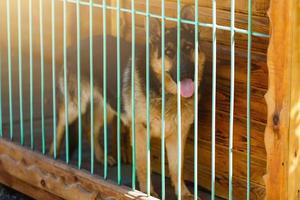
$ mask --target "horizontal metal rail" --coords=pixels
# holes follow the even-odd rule
[[[158,14],[151,14],[153,13],[147,14],[149,13],[137,10],[134,10],[135,14],[138,15],[146,16],[149,15],[154,18],[160,19],[164,18],[166,20],[170,21],[177,22],[177,18],[176,17],[162,16]],[[133,13],[134,12],[130,9],[124,8],[118,8],[117,6],[105,5],[106,9],[115,10],[120,9],[121,12],[129,13]],[[252,32],[252,36],[265,38],[269,38],[270,36],[271,35],[263,33],[257,32]],[[229,26],[217,25],[216,23],[216,29],[219,30],[231,31],[231,27]],[[234,32],[242,34],[248,34],[248,30],[234,27]],[[212,23],[208,23],[198,22],[198,25],[201,27],[213,28],[213,24]],[[181,19],[181,23],[186,24],[196,25],[195,21]],[[88,5],[91,3],[87,2],[80,1],[80,5],[86,6],[90,6]],[[99,8],[103,8],[103,5],[101,4],[94,3],[93,6]],[[76,3],[76,0],[67,0],[68,3]]]

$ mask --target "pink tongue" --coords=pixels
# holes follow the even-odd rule
[[[191,97],[193,95],[194,91],[194,83],[192,79],[185,79],[180,82],[181,90],[181,96],[187,98]]]

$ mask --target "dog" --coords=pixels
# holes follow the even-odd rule
[[[193,25],[182,24],[181,29],[180,82],[181,94],[181,120],[182,161],[184,161],[184,150],[189,130],[194,121],[194,87],[199,86],[201,82],[204,68],[205,56],[203,52],[194,48],[194,44],[195,34]],[[165,29],[165,47],[164,51],[165,57],[165,135],[166,147],[169,169],[171,179],[176,195],[178,186],[177,179],[178,153],[177,146],[177,43],[177,28],[173,27]],[[146,100],[146,54],[145,45],[140,46],[136,44],[135,71],[134,70],[135,96],[136,158],[136,164],[137,176],[141,191],[146,192],[147,153]],[[158,19],[150,18],[150,102],[150,136],[156,138],[161,138],[161,89],[162,79],[161,24]],[[68,104],[68,124],[65,123],[65,114],[64,101],[65,93],[63,72],[59,74],[58,89],[61,95],[58,104],[57,145],[57,150],[59,150],[64,133],[65,126],[70,124],[78,119],[77,92],[76,47],[70,50],[74,56],[68,56],[68,74],[67,79],[68,85],[67,92],[69,97]],[[102,69],[103,58],[102,37],[94,37],[94,54],[93,61],[95,66],[94,71],[95,82],[94,83],[94,121],[95,153],[96,159],[103,164],[103,150],[99,142],[100,134],[100,130],[103,125],[103,108],[104,104],[102,83],[103,67]],[[131,96],[131,67],[132,63],[131,50],[131,43],[122,39],[121,46],[122,51],[121,56],[122,92],[122,111],[121,116],[123,124],[128,127],[131,134],[132,111]],[[107,36],[107,87],[110,88],[107,92],[107,122],[110,123],[117,114],[116,109],[117,96],[116,93],[116,49],[110,47],[116,47],[116,39],[111,36]],[[89,65],[89,40],[81,42],[81,114],[87,113],[90,102],[90,85],[89,80],[90,76]],[[195,16],[193,6],[184,6],[181,11],[181,18],[189,20],[194,20]],[[181,185],[181,194],[183,199],[193,199],[193,195],[189,191],[182,178]],[[194,78],[195,68],[195,59],[196,51],[198,51],[198,80],[196,84]],[[155,192],[151,183],[151,195],[158,196]],[[115,162],[113,158],[109,156],[109,163],[114,164]],[[53,144],[50,151],[53,154]],[[90,136],[89,132],[84,134]]]

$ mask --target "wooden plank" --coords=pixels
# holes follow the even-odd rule
[[[60,200],[62,199],[50,193],[33,186],[26,183],[6,173],[2,170],[0,170],[1,171],[0,176],[0,182],[5,185],[31,197],[35,198],[34,199],[53,200]]]
[[[269,4],[269,0],[256,0],[254,1],[253,2],[253,16],[261,16],[266,17],[267,15],[267,11]],[[248,12],[248,3],[243,0],[237,0],[235,1],[236,7],[235,5],[236,9],[235,9],[237,14],[247,14]],[[226,0],[218,2],[216,6],[217,10],[228,11],[230,11],[230,1]],[[167,0],[165,1],[166,7],[166,11],[168,15],[170,13],[174,15],[177,12],[173,13],[169,9],[170,5],[174,5],[178,2],[175,0]],[[202,0],[198,2],[199,6],[200,7],[207,8],[211,8],[212,4],[211,0]],[[157,7],[155,12],[157,12],[161,13],[161,8],[158,6],[162,4],[160,0],[151,0],[150,3],[151,7],[157,5],[156,7]],[[144,3],[146,1],[137,0],[139,1],[135,1],[136,5],[140,4],[140,10],[145,11],[146,7]],[[185,4],[193,5],[195,1],[193,0],[182,0],[180,5],[187,5]],[[125,0],[126,2],[125,7],[131,9],[130,0]],[[154,8],[151,8],[151,12],[154,11]]]
[[[269,33],[268,26],[269,22],[267,17],[253,17],[253,30],[257,32],[268,34]],[[268,38],[253,37],[253,45],[252,50],[265,53],[267,49],[268,43]],[[230,26],[230,11],[217,10],[217,25]],[[212,19],[211,15],[212,11],[211,8],[203,7],[199,7],[199,18],[200,22],[207,23],[212,23]],[[225,44],[230,46],[230,31],[217,30],[217,38],[218,44]],[[237,28],[247,29],[247,14],[242,14],[236,13],[236,21],[235,23]],[[236,34],[236,47],[247,48],[247,35],[243,34]],[[177,10],[176,3],[172,2],[168,2],[166,5],[166,15],[176,18],[176,14]],[[212,35],[211,28],[200,27],[200,36],[202,40],[211,41]],[[128,13],[125,14],[126,19],[127,31],[127,36],[129,40],[131,37],[131,15]],[[144,16],[140,15],[136,15],[136,27],[144,27]],[[152,13],[160,15],[160,5],[153,4],[150,9]],[[145,7],[145,2],[141,1],[136,1],[136,10],[143,10],[143,7]],[[171,22],[167,20],[165,25],[168,27],[172,26],[176,26],[176,22]],[[144,41],[144,39],[138,39],[135,41],[140,42]],[[141,32],[144,33],[144,31]]]
[[[288,186],[287,182],[288,178],[288,173],[289,123],[290,93],[291,70],[292,66],[290,62],[290,47],[293,43],[291,39],[291,32],[292,28],[291,15],[292,8],[296,6],[291,1],[277,0],[271,0],[269,13],[271,36],[268,51],[269,86],[268,90],[265,97],[266,98],[268,114],[267,125],[265,131],[265,143],[267,155],[267,172],[265,176],[266,190],[266,199],[288,199]]]
[[[300,51],[299,47],[300,43],[300,11],[300,0],[292,0],[292,11],[291,18],[292,22],[291,39],[292,43],[290,53],[290,66],[292,66],[291,73],[291,97],[290,108],[289,145],[289,163],[288,170],[289,174],[288,183],[288,199],[300,199],[300,184],[299,180],[300,176],[300,162],[299,158],[300,154],[300,150],[299,146],[300,142],[300,120],[299,116],[300,110],[300,77]]]
[[[262,141],[264,140],[264,136],[263,132],[265,128],[265,125],[260,123],[252,122],[251,139],[251,148],[252,156],[259,159],[266,160],[266,155],[264,143]],[[233,141],[234,139],[233,147],[235,151],[246,153],[247,149],[246,146],[247,142],[246,137],[246,119],[235,117],[234,120],[234,136]],[[216,119],[216,143],[221,146],[228,147],[228,142],[229,124],[228,126],[229,118],[229,114],[222,112],[217,112]],[[199,139],[209,142],[211,141],[211,124],[210,122],[211,116],[210,112],[200,112],[199,119],[199,125],[198,123],[199,131]],[[192,132],[189,136],[189,140],[193,141],[193,135]],[[198,148],[202,148],[201,146]]]
[[[252,94],[251,99],[251,117],[252,121],[255,121],[261,123],[266,123],[265,117],[267,112],[266,109],[266,105],[264,101],[263,95],[265,94],[265,91],[254,88],[251,89]],[[216,110],[229,113],[230,99],[230,83],[228,79],[223,79],[218,76],[217,83],[217,95]],[[247,106],[246,101],[246,84],[235,83],[235,111],[234,115],[242,118],[246,118],[246,110]],[[210,75],[208,75],[204,78],[202,94],[202,99],[199,106],[204,110],[211,111],[211,86]]]
[[[198,143],[199,148],[198,151],[199,158],[198,161],[198,166],[207,167],[205,168],[210,169],[211,165],[211,143],[203,140],[199,140]],[[216,147],[216,170],[220,173],[225,174],[228,178],[228,148],[217,144]],[[265,172],[265,167],[266,161],[258,158],[252,157],[252,161],[251,166],[252,168],[251,181],[262,186],[264,185],[263,178],[262,178]],[[246,173],[247,169],[246,162],[246,153],[239,152],[234,150],[234,177],[246,180]],[[194,155],[193,146],[193,140],[188,140],[187,145],[185,151],[185,174],[187,175],[183,175],[192,178],[188,180],[193,182],[193,168],[188,166],[193,166]],[[152,144],[153,144],[153,149],[151,153],[155,156],[152,158],[159,162],[154,162],[155,165],[160,165],[160,154],[159,156],[160,150],[160,142],[154,140]],[[199,176],[201,175],[199,172]]]
[[[268,8],[269,4],[269,0],[256,0],[252,2],[253,10],[253,15],[256,16],[267,16],[267,14],[266,12]],[[248,9],[247,2],[246,2],[243,0],[236,0],[235,3],[235,9],[236,13],[243,13],[247,14],[248,13]],[[217,9],[230,11],[230,1],[219,1],[216,6],[218,8]],[[207,7],[211,8],[212,7],[212,3],[211,0],[202,0],[200,1],[199,2],[199,6],[203,7]],[[183,0],[182,3],[183,4],[194,4],[194,1],[192,0]],[[170,2],[176,2],[176,0],[167,0]]]
[[[216,193],[217,195],[226,199],[228,198],[228,149],[217,145],[216,150]],[[234,192],[234,197],[237,199],[245,199],[247,190],[246,185],[246,154],[234,152],[234,174],[233,178]],[[211,146],[209,142],[199,141],[198,175],[199,185],[205,189],[210,190],[210,176],[211,176],[210,172],[211,170],[210,166],[211,152],[210,150]],[[262,199],[264,195],[264,187],[262,177],[264,173],[265,167],[265,160],[256,159],[254,158],[252,162],[253,169],[253,173],[251,179],[252,186],[251,193],[253,197],[252,199]],[[193,159],[193,141],[188,141],[187,149],[185,153],[184,174],[183,173],[184,179],[192,183],[194,174],[193,169]],[[155,172],[160,173],[161,169],[160,162],[161,162],[160,153],[160,142],[156,140],[152,140],[152,149],[151,153],[152,157],[152,168]],[[168,176],[168,167],[166,164],[166,172]]]
[[[156,199],[154,198],[146,198],[145,194],[139,192],[133,191],[126,187],[116,185],[109,181],[104,180],[97,176],[92,176],[80,170],[75,169],[70,166],[61,163],[48,158],[37,153],[16,145],[1,138],[0,143],[0,170],[32,186],[48,192],[58,197],[65,199],[72,199],[77,200],[82,199],[86,200],[91,199],[115,198],[120,199],[136,199],[137,197],[140,199]]]

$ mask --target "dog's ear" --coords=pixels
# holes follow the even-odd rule
[[[181,12],[181,18],[187,20],[194,21],[195,19],[195,7],[192,5],[184,5],[186,6],[182,7]],[[194,26],[189,24],[183,23],[182,27],[188,31],[192,31],[194,27]]]
[[[151,42],[159,41],[159,40],[161,36],[161,24],[159,20],[155,18],[152,18],[150,17],[149,27],[150,37]],[[146,19],[145,21],[145,27],[146,25]],[[146,28],[145,29],[146,31]]]

